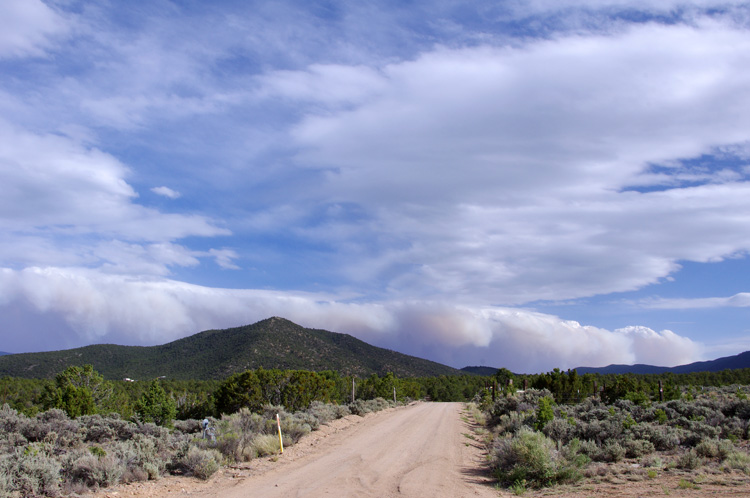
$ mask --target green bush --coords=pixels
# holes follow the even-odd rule
[[[573,461],[565,459],[557,452],[555,443],[543,434],[523,428],[514,437],[497,440],[493,446],[492,454],[494,473],[501,482],[510,485],[517,482],[525,482],[532,487],[548,486],[555,483],[573,481],[581,476],[576,470],[586,463],[586,459],[577,458],[577,452],[573,451]]]
[[[724,467],[725,469],[738,470],[746,474],[750,474],[750,455],[741,451],[737,450],[729,453],[723,462]]]
[[[158,380],[153,380],[149,385],[147,390],[141,397],[136,404],[135,411],[139,418],[142,422],[153,423],[161,426],[172,427],[172,422],[176,415],[176,401],[169,395],[165,391]]]
[[[265,456],[278,453],[280,450],[278,435],[264,434],[258,434],[252,439],[251,445],[255,452],[259,456]]]
[[[542,430],[547,423],[551,422],[554,418],[553,399],[550,397],[544,397],[539,399],[536,412],[536,420],[534,426],[535,430]]]

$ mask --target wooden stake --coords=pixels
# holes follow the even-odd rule
[[[281,429],[280,424],[280,418],[278,412],[276,415],[277,422],[278,432],[280,447],[280,451],[283,455],[284,448],[283,447],[283,441]]]

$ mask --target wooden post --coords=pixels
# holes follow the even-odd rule
[[[528,388],[528,379],[524,378],[523,381],[523,388],[525,392]]]
[[[513,381],[512,379],[508,379],[506,392],[506,396],[510,396],[513,390]]]
[[[497,383],[498,382],[494,381],[492,387],[491,385],[492,397],[492,401],[495,402],[496,398]]]
[[[393,400],[395,404],[396,402],[396,389],[394,385],[393,390]]]
[[[355,399],[355,380],[353,376],[352,379],[352,393],[351,397],[352,399],[352,403],[354,403]]]

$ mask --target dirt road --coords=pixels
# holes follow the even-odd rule
[[[351,416],[334,422],[307,436],[277,459],[261,459],[219,472],[206,483],[192,478],[164,478],[157,482],[135,483],[97,492],[96,497],[120,498],[125,496],[157,498],[177,496],[232,498],[261,497],[265,498],[318,497],[422,497],[437,498],[488,497],[497,498],[499,494],[482,470],[484,458],[480,444],[472,438],[471,428],[462,416],[463,405],[459,403],[417,403],[412,405],[371,414],[365,417]]]
[[[333,436],[315,452],[258,476],[251,477],[218,495],[209,492],[202,496],[220,496],[224,498],[236,498],[254,496],[267,498],[282,497],[432,497],[498,497],[497,493],[481,475],[481,453],[470,435],[469,427],[461,419],[461,403],[420,403],[403,409],[373,415],[365,421]]]

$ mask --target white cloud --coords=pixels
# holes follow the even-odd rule
[[[714,261],[750,249],[750,238],[742,227],[750,221],[750,184],[739,170],[701,171],[683,165],[679,160],[728,150],[749,141],[750,115],[736,110],[750,106],[750,74],[736,69],[750,65],[750,41],[745,30],[715,20],[697,19],[694,25],[639,24],[610,35],[569,35],[513,47],[438,48],[411,61],[388,64],[377,71],[353,66],[341,83],[341,67],[321,68],[266,79],[267,92],[299,97],[303,106],[313,97],[288,83],[311,81],[321,89],[360,80],[370,88],[359,88],[343,110],[324,94],[294,129],[299,163],[329,170],[326,183],[305,198],[362,206],[373,218],[356,226],[373,240],[393,241],[365,266],[377,267],[385,253],[396,260],[380,274],[391,292],[401,297],[457,296],[458,300],[516,304],[542,299],[556,300],[638,289],[676,272],[679,260]],[[320,229],[320,240],[331,236],[352,279],[364,274],[361,252],[346,253],[346,231],[328,224],[306,230],[308,236]],[[627,188],[636,185],[660,186],[667,190],[640,194]],[[653,164],[669,165],[668,172],[655,175]]]
[[[63,317],[80,343],[100,342],[160,344],[210,328],[220,328],[251,323],[272,316],[282,316],[306,326],[352,334],[370,343],[429,358],[459,367],[479,363],[508,368],[517,372],[544,371],[553,367],[602,366],[612,363],[648,363],[662,365],[682,364],[700,359],[701,345],[669,331],[656,332],[644,327],[631,327],[614,331],[582,325],[553,316],[519,309],[463,307],[436,302],[391,302],[359,304],[339,302],[335,296],[319,294],[209,288],[161,279],[145,279],[72,268],[29,268],[22,271],[3,269],[0,273],[1,307],[25,302],[34,312]],[[56,338],[52,332],[47,341],[52,345],[61,341],[76,342],[70,338]]]
[[[699,348],[697,344],[685,337],[681,337],[669,330],[658,332],[644,326],[630,326],[614,331],[627,337],[633,357],[637,359],[636,363],[642,363],[652,365],[663,365],[672,366],[688,363],[698,357]]]
[[[727,297],[686,298],[653,298],[640,301],[637,304],[642,307],[649,309],[702,309],[713,308],[736,307],[750,307],[750,293],[743,292]]]
[[[332,64],[312,64],[305,72],[298,71],[282,70],[263,75],[258,78],[261,89],[257,96],[261,98],[280,97],[296,100],[303,100],[343,106],[360,103],[380,93],[386,86],[384,79],[375,69],[365,66],[348,66]]]
[[[227,269],[239,269],[241,268],[232,262],[239,257],[236,251],[229,249],[209,249],[209,255],[215,258],[216,263],[222,268]]]
[[[0,5],[0,57],[40,56],[50,47],[54,39],[69,32],[70,26],[65,18],[40,0],[4,0]]]
[[[77,265],[106,268],[110,271],[127,273],[165,275],[171,265],[191,266],[197,264],[196,255],[175,244],[175,240],[189,236],[204,236],[229,235],[229,231],[216,225],[214,221],[204,216],[163,213],[137,204],[137,195],[126,179],[132,172],[114,157],[97,149],[82,145],[67,137],[50,134],[40,135],[0,122],[0,227],[5,231],[0,255],[3,261],[23,265]]]
[[[172,199],[177,199],[182,195],[178,192],[165,186],[161,186],[159,187],[155,187],[150,190],[158,195],[166,197]]]

